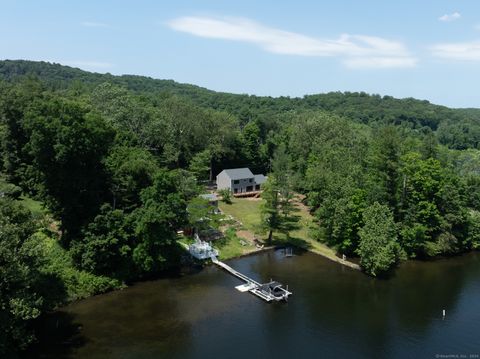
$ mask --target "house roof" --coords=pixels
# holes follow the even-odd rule
[[[254,176],[252,172],[251,172],[249,168],[239,168],[235,169],[226,169],[221,172],[225,172],[230,179],[235,180],[240,179],[253,178]]]
[[[254,180],[256,184],[262,184],[267,181],[267,176],[265,176],[262,174],[256,174],[258,175],[254,175]]]

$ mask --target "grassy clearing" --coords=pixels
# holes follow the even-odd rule
[[[219,250],[220,253],[219,258],[224,260],[226,259],[238,257],[250,253],[254,252],[258,249],[250,242],[238,236],[237,235],[237,230],[233,226],[226,230],[224,239],[215,243],[215,247]]]
[[[242,224],[239,226],[253,233],[260,234],[260,205],[261,201],[252,199],[240,198],[232,198],[232,204],[228,204],[221,202],[219,203],[219,207],[222,211],[224,213],[233,217]]]
[[[274,240],[275,244],[291,244],[337,261],[339,260],[334,250],[323,244],[311,238],[310,231],[313,224],[313,218],[306,207],[296,200],[296,206],[297,210],[295,214],[298,218],[297,228],[291,231],[288,236],[283,233],[274,233]],[[260,224],[261,220],[260,213],[260,208],[261,200],[255,200],[243,198],[234,198],[232,204],[219,203],[219,207],[225,214],[230,215],[240,222],[242,227],[254,233],[260,239],[266,240],[266,234],[260,232]],[[232,243],[226,247],[228,254],[234,253],[237,247],[237,243]]]

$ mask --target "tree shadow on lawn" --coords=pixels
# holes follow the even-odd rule
[[[312,245],[307,241],[301,238],[288,236],[285,238],[279,238],[275,235],[272,244],[278,247],[282,247],[291,246],[307,251],[311,249]]]

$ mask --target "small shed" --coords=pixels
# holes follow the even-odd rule
[[[205,194],[202,194],[198,196],[208,201],[209,204],[215,207],[218,207],[218,197],[213,193],[209,193]]]

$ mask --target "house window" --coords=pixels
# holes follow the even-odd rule
[[[239,184],[239,180],[234,180],[233,183],[235,184]]]
[[[250,177],[249,182],[252,183],[253,181],[252,177],[251,179]]]

